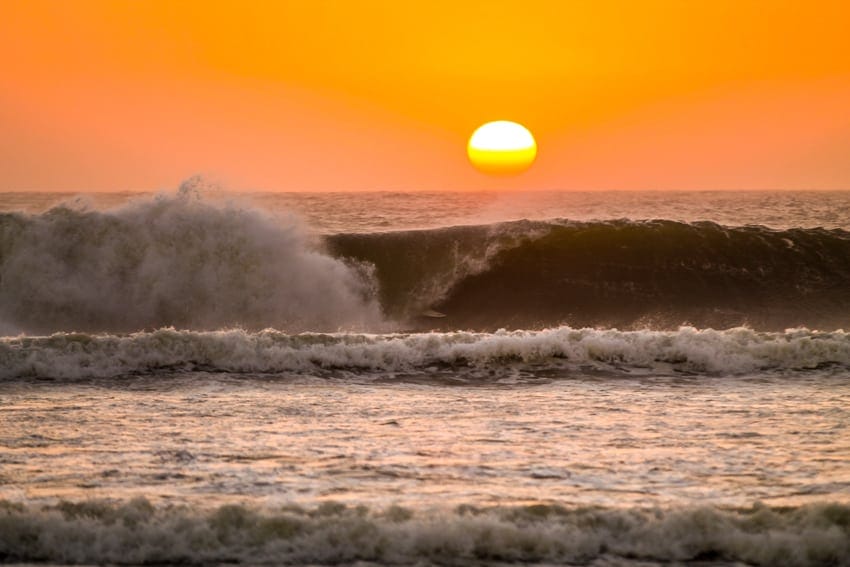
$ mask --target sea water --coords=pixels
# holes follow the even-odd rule
[[[224,194],[192,180],[175,193],[72,195],[38,193],[0,194],[0,422],[0,561],[55,563],[437,564],[710,565],[850,565],[850,332],[850,253],[850,193],[792,192]]]

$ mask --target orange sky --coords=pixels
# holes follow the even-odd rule
[[[0,190],[104,190],[168,188],[195,173],[206,173],[234,189],[296,190],[437,189],[850,189],[850,2],[725,0],[632,1],[564,0],[547,2],[381,1],[293,2],[0,0]],[[493,178],[474,171],[466,161],[465,144],[472,130],[486,120],[519,120],[537,136],[540,151],[534,168],[515,178]]]

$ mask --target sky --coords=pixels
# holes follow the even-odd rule
[[[850,189],[850,3],[843,1],[726,0],[384,1],[237,1],[0,0],[0,190],[136,190],[168,188],[195,174],[203,174],[232,189],[285,191],[554,189],[601,190]],[[476,171],[466,160],[466,143],[473,130],[484,122],[503,119],[521,122],[534,133],[539,147],[536,164],[522,175],[495,178]]]

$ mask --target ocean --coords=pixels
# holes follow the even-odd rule
[[[621,566],[850,565],[850,192],[521,192],[229,193],[194,177],[173,192],[108,194],[4,193],[0,203],[0,562],[52,564],[566,565]]]

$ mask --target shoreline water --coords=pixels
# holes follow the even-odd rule
[[[527,216],[515,197],[454,194],[401,196],[259,195],[252,205],[194,196],[141,196],[129,202],[81,201],[44,212],[0,213],[0,531],[0,561],[46,564],[239,564],[446,565],[564,564],[596,566],[850,565],[850,339],[845,331],[850,194],[747,194],[752,210],[728,210],[737,195],[689,194],[530,195]],[[420,321],[423,332],[404,332],[427,307],[447,315]],[[0,208],[43,208],[49,198],[14,204],[0,197]],[[582,297],[581,277],[605,293]],[[533,300],[544,307],[531,318]]]

